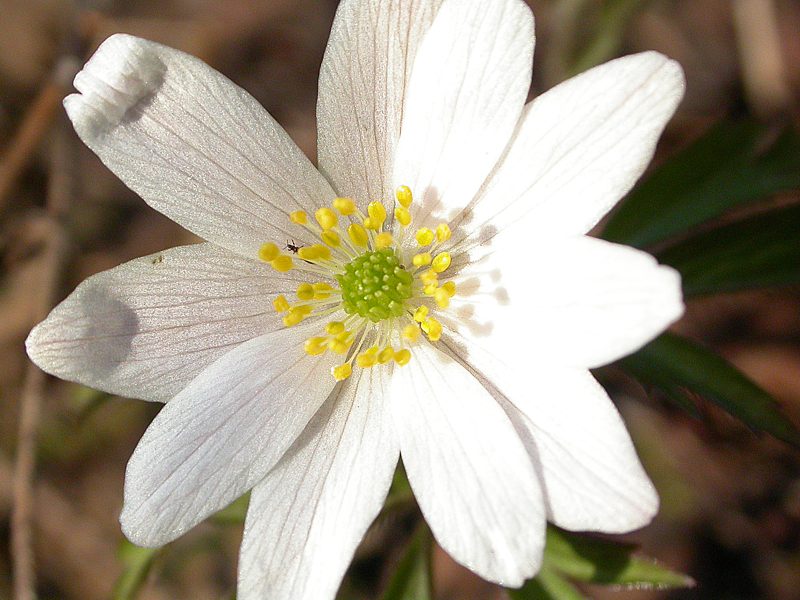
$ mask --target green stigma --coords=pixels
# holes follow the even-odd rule
[[[345,265],[344,274],[335,276],[341,288],[343,309],[349,314],[356,314],[375,322],[394,317],[401,317],[405,312],[405,301],[412,297],[412,289],[413,277],[403,266],[394,250],[389,248],[384,248],[366,252]]]

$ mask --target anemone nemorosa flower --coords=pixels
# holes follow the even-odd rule
[[[80,137],[113,172],[152,206],[207,241],[129,262],[86,280],[31,333],[27,345],[30,357],[47,372],[109,392],[167,403],[146,431],[128,465],[121,524],[133,543],[151,546],[167,543],[252,488],[240,559],[239,598],[332,599],[358,543],[383,504],[399,457],[435,539],[453,558],[488,580],[516,587],[540,568],[546,519],[566,529],[623,532],[644,526],[657,510],[658,500],[615,408],[588,370],[636,350],[680,316],[683,309],[678,275],[639,251],[585,236],[640,176],[684,91],[678,64],[652,51],[615,60],[567,81],[526,104],[532,68],[533,16],[522,0],[343,0],[338,10],[320,74],[317,169],[250,95],[196,58],[126,34],[109,37],[77,76],[65,106]]]

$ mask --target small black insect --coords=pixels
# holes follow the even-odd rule
[[[285,247],[286,250],[288,250],[294,254],[298,254],[297,253],[301,247],[302,248],[304,246],[297,245],[293,240],[290,241],[292,242],[288,241]]]
[[[163,260],[163,255],[158,255],[158,256],[152,259],[151,262],[153,265],[161,263]]]

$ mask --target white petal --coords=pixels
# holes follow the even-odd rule
[[[511,137],[521,113],[529,89],[534,41],[533,17],[529,8],[518,0],[446,0],[418,51],[409,84],[394,172],[394,185],[409,185],[417,200],[413,207],[417,226],[425,225],[427,216],[433,211],[438,216],[464,206],[465,200],[473,197],[501,155]]]
[[[575,369],[527,371],[523,388],[526,392],[513,395],[513,405],[519,412],[509,407],[510,418],[530,432],[528,437],[523,436],[533,456],[537,456],[542,468],[543,490],[548,507],[548,520],[563,528],[611,533],[625,533],[648,524],[658,511],[658,496],[640,463],[621,417],[603,389],[587,371]]]
[[[587,233],[634,184],[651,160],[658,138],[683,96],[684,82],[682,70],[678,64],[655,52],[647,52],[611,61],[564,82],[536,99],[527,106],[511,146],[481,194],[455,223],[465,226],[453,236],[454,241],[468,232],[486,239],[495,231],[517,223],[528,230],[529,235],[580,234]]]
[[[454,311],[463,334],[499,354],[516,351],[523,352],[529,358],[567,366],[591,368],[609,363],[638,349],[679,318],[683,312],[680,277],[673,268],[658,265],[654,258],[641,251],[588,237],[537,240],[529,237],[523,228],[511,228],[496,236],[483,259],[470,262],[461,273],[460,294],[453,299]]]
[[[126,536],[140,546],[157,546],[174,539],[212,513],[228,504],[261,480],[294,441],[329,394],[335,383],[329,372],[337,356],[310,357],[302,351],[303,340],[319,331],[317,325],[309,324],[281,330],[251,340],[225,355],[206,369],[161,410],[143,436],[131,458],[126,471],[124,508],[120,519]]]
[[[420,344],[414,348],[414,357],[408,365],[394,372],[391,389],[392,408],[404,465],[419,505],[439,544],[456,560],[486,579],[508,586],[518,586],[538,570],[543,549],[545,516],[543,502],[533,465],[511,423],[498,404],[477,380],[451,358],[428,344]]]
[[[196,58],[158,44],[119,33],[105,41],[75,79],[75,86],[81,93],[66,97],[64,104],[79,136],[115,174],[152,206],[199,236],[236,252],[255,257],[261,244],[271,240],[278,242],[288,238],[304,239],[302,228],[291,226],[286,216],[291,210],[313,210],[334,196],[329,185],[276,122],[249,94]]]
[[[558,367],[531,360],[520,350],[510,349],[502,356],[457,334],[448,333],[443,339],[443,344],[459,354],[506,411],[536,464],[547,509],[548,520],[565,529],[620,533],[631,531],[648,524],[658,510],[658,496],[639,461],[622,419],[603,389],[586,370]]]
[[[295,289],[294,273],[279,274],[266,265],[246,259],[209,243],[171,249],[151,256],[139,258],[87,279],[40,324],[32,331],[26,343],[29,356],[42,369],[57,376],[112,393],[149,400],[166,401],[177,393],[209,364],[242,342],[282,327],[280,316],[272,309],[271,301],[278,294]]]
[[[240,556],[238,596],[241,600],[269,598],[273,600],[333,600],[340,582],[363,535],[383,505],[398,458],[398,447],[382,392],[390,374],[387,368],[376,368],[360,372],[334,391],[300,437],[263,482],[256,486],[251,497]]]
[[[391,208],[391,178],[393,159],[403,113],[403,99],[414,58],[421,38],[432,22],[442,0],[425,0],[414,2],[403,0],[344,0],[339,4],[321,69],[317,115],[319,136],[318,145],[319,166],[340,195],[352,197],[362,204],[383,198]]]

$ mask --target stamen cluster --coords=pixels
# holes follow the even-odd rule
[[[303,210],[289,214],[291,222],[310,230],[321,242],[306,246],[287,245],[288,255],[272,242],[262,244],[258,257],[280,273],[296,269],[329,281],[301,282],[296,291],[297,302],[291,303],[282,294],[273,300],[274,309],[283,315],[283,324],[288,327],[296,325],[312,315],[323,316],[341,311],[347,315],[343,321],[329,321],[325,327],[325,335],[306,339],[303,350],[310,355],[320,355],[328,351],[345,356],[346,360],[332,369],[332,376],[339,381],[351,376],[353,365],[364,368],[392,362],[402,367],[411,360],[411,351],[406,347],[418,341],[422,332],[432,342],[438,341],[442,333],[442,324],[430,314],[432,309],[446,309],[456,292],[456,284],[452,281],[440,282],[439,277],[452,265],[449,252],[436,252],[437,248],[452,236],[447,223],[441,223],[434,229],[420,228],[413,234],[419,251],[405,260],[403,249],[412,219],[409,209],[413,201],[412,192],[406,185],[396,189],[394,216],[398,232],[398,241],[388,229],[386,210],[381,202],[370,202],[365,216],[351,198],[335,198],[330,207],[319,208],[314,215],[314,224]]]

